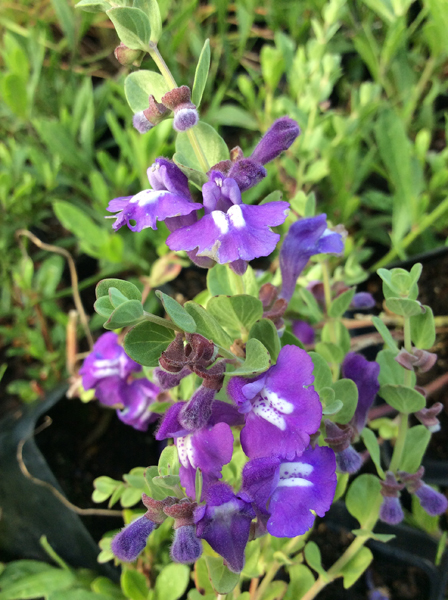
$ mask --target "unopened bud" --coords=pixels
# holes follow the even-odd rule
[[[119,63],[125,66],[130,66],[134,65],[139,66],[141,63],[144,56],[144,52],[140,50],[131,49],[126,46],[122,41],[120,45],[115,48],[114,53],[116,58]]]
[[[133,124],[135,128],[138,131],[143,134],[148,132],[153,127],[162,121],[168,116],[169,112],[165,106],[155,100],[154,96],[150,95],[148,99],[148,108],[143,111],[136,113],[133,118]]]
[[[386,474],[386,480],[381,482],[381,493],[383,497],[383,501],[380,508],[379,518],[384,522],[393,525],[400,523],[404,519],[404,515],[399,498],[400,492],[404,487],[404,485],[397,482],[394,474],[390,470]]]
[[[174,540],[170,551],[171,557],[174,562],[185,564],[191,564],[195,562],[199,559],[202,553],[202,544],[196,535],[196,527],[193,525],[188,525],[175,529]]]
[[[419,411],[415,413],[415,417],[432,433],[438,432],[440,429],[440,422],[437,416],[443,410],[443,406],[439,401],[429,408],[424,408]]]
[[[188,86],[181,86],[181,87],[173,89],[168,92],[162,97],[161,101],[163,105],[174,112],[174,119],[173,126],[176,131],[181,132],[186,131],[196,125],[199,119],[197,108],[191,101],[191,93]]]

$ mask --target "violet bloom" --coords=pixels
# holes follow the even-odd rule
[[[130,562],[134,561],[146,546],[147,541],[149,534],[157,527],[156,523],[152,522],[145,515],[138,518],[121,530],[112,540],[111,545],[111,549],[114,555],[119,559],[125,562]]]
[[[313,449],[309,447],[303,454],[294,456],[290,461],[279,457],[258,458],[250,461],[243,469],[243,489],[252,499],[256,506],[261,519],[267,520],[267,529],[270,534],[277,537],[293,537],[304,534],[312,527],[315,517],[311,510],[322,518],[329,509],[333,500],[337,482],[336,473],[336,462],[334,453],[330,448],[317,446]]]
[[[411,494],[415,494],[418,498],[423,509],[431,516],[437,516],[443,514],[448,509],[448,500],[445,495],[437,491],[422,481],[425,470],[423,466],[421,466],[416,473],[411,474],[401,471],[399,473],[401,480]]]
[[[149,424],[155,422],[159,417],[157,413],[152,413],[150,407],[155,402],[160,390],[155,384],[145,379],[137,379],[126,386],[122,393],[125,405],[122,410],[117,410],[117,415],[121,421],[137,430],[143,431],[147,431]]]
[[[357,310],[369,309],[375,307],[375,301],[373,297],[370,293],[366,292],[359,292],[354,295],[350,307]]]
[[[221,173],[212,170],[209,182],[203,185],[203,199],[205,214],[200,220],[193,224],[176,230],[167,239],[167,244],[172,251],[196,251],[198,257],[207,257],[221,264],[231,263],[242,274],[245,270],[245,263],[255,258],[271,254],[280,238],[279,234],[273,233],[270,228],[282,224],[285,220],[290,205],[286,202],[273,202],[258,206],[242,204],[241,194],[237,184],[233,179],[223,177]]]
[[[127,386],[126,381],[130,374],[141,371],[142,367],[127,356],[124,350],[118,342],[118,335],[113,332],[107,332],[99,337],[94,346],[92,351],[86,358],[79,372],[82,377],[82,384],[85,390],[94,389],[96,396],[100,402],[108,406],[123,404]]]
[[[366,425],[368,412],[372,405],[379,390],[380,386],[378,379],[380,368],[379,364],[373,361],[369,361],[361,355],[353,352],[346,354],[342,367],[343,377],[354,381],[358,390],[358,403],[351,423],[359,435]]]
[[[381,485],[381,493],[384,498],[380,507],[379,516],[380,520],[389,524],[394,525],[400,523],[404,518],[404,513],[399,499],[400,495],[400,491],[404,488],[404,484],[398,483],[394,474],[390,471],[387,471],[385,481],[380,481]]]
[[[188,180],[176,165],[165,159],[159,158],[148,170],[148,178],[153,188],[144,190],[133,196],[116,198],[109,203],[107,211],[118,213],[113,228],[116,231],[126,224],[134,233],[146,228],[157,229],[156,221],[164,221],[171,218],[185,217],[200,209],[203,205],[193,202],[188,187]]]
[[[255,379],[249,379],[233,376],[227,388],[227,393],[237,404],[240,412],[247,418],[241,434],[241,442],[244,452],[251,458],[255,458],[273,455],[290,458],[303,452],[310,442],[310,436],[318,430],[321,422],[322,408],[318,395],[311,384],[314,380],[312,360],[306,352],[296,346],[286,345],[282,349],[278,357],[276,365]]]
[[[315,332],[313,327],[305,321],[301,320],[296,320],[292,322],[292,332],[302,343],[306,345],[310,345],[314,344],[315,338]]]
[[[206,495],[206,504],[197,508],[195,514],[195,520],[197,524],[196,531],[198,537],[206,540],[215,551],[222,556],[229,569],[237,574],[244,568],[244,553],[249,537],[251,522],[255,515],[249,499],[245,494],[235,495],[230,486],[224,483],[217,483],[209,488]]]
[[[241,423],[240,417],[236,412],[233,407],[223,402],[214,400],[212,412],[208,422],[205,427],[192,431],[187,430],[180,422],[180,413],[188,403],[179,402],[168,410],[156,435],[156,439],[160,440],[173,437],[178,450],[180,466],[179,474],[181,483],[189,497],[195,498],[195,483],[196,469],[200,468],[203,479],[203,497],[209,487],[220,479],[222,467],[231,461],[233,450],[233,435],[229,425]]]
[[[322,214],[317,216],[299,220],[292,224],[284,240],[280,253],[280,266],[282,277],[282,285],[281,296],[289,302],[293,294],[297,279],[305,267],[311,256],[322,253],[329,254],[339,254],[343,252],[344,248],[342,237],[339,233],[333,232],[327,228],[326,215]]]

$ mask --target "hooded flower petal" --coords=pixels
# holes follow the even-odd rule
[[[140,192],[134,196],[126,199],[112,200],[107,209],[110,212],[118,212],[113,228],[116,231],[126,224],[133,232],[138,232],[146,228],[157,229],[156,221],[163,221],[168,218],[184,215],[188,215],[192,212],[198,210],[202,207],[200,204],[191,202],[189,199],[166,191],[160,191],[148,189]],[[130,223],[135,220],[135,225]]]
[[[304,534],[313,524],[315,518],[311,511],[322,517],[329,510],[334,496],[337,480],[335,471],[336,465],[334,453],[330,448],[318,446],[314,449],[308,448],[303,454],[290,460],[276,458],[251,460],[243,469],[243,489],[252,499],[262,513],[268,514],[267,528],[270,534],[279,537],[293,537]]]
[[[210,181],[204,184],[202,188],[203,202],[206,215],[216,210],[226,213],[231,206],[242,203],[241,194],[239,187],[234,179],[225,177],[220,173],[216,171],[210,171]]]
[[[118,416],[121,421],[131,426],[135,429],[142,431],[147,431],[149,424],[154,422],[158,419],[159,415],[151,412],[150,407],[155,401],[160,390],[156,385],[145,379],[138,379],[128,385],[125,391],[125,408],[121,410],[117,411]]]
[[[358,404],[352,422],[358,433],[362,431],[366,424],[368,412],[372,405],[378,392],[380,387],[378,379],[380,368],[379,364],[375,362],[369,361],[359,354],[351,352],[347,354],[344,360],[342,367],[343,376],[354,381],[358,389]]]
[[[206,505],[196,508],[195,519],[197,523],[197,536],[206,540],[215,551],[223,557],[229,569],[234,572],[240,572],[244,566],[244,552],[249,536],[251,522],[255,515],[250,503],[234,494],[230,486],[224,483],[217,483],[209,488],[206,497]]]
[[[281,237],[269,229],[284,222],[289,204],[285,202],[272,202],[261,206],[241,205],[233,204],[226,213],[216,209],[191,226],[182,228],[175,231],[167,238],[167,245],[173,250],[178,251],[182,250],[189,251],[197,249],[197,255],[209,257],[221,264],[229,263],[240,260],[249,261],[255,258],[270,255]]]
[[[173,194],[184,198],[191,199],[191,196],[188,185],[188,180],[186,176],[179,168],[176,164],[169,160],[159,156],[155,161],[147,170],[148,179],[153,190],[162,191],[166,190]]]
[[[319,430],[322,414],[322,407],[318,395],[312,386],[314,379],[312,372],[314,367],[311,359],[305,351],[295,346],[288,345],[283,347],[278,357],[277,364],[257,379],[232,378],[227,389],[228,394],[236,403],[242,413],[246,415],[246,423],[241,433],[241,441],[244,452],[251,458],[275,455],[289,458],[304,451],[310,440],[310,435]]]
[[[176,437],[175,442],[178,450],[180,465],[180,473],[181,482],[188,496],[195,498],[195,483],[196,469],[200,468],[203,478],[203,496],[211,485],[221,479],[221,468],[231,461],[233,450],[233,435],[229,426],[225,423],[218,423],[209,429],[205,428],[182,437]]]
[[[276,120],[262,138],[251,155],[252,160],[263,165],[273,160],[290,147],[300,133],[300,129],[296,121],[287,116],[285,116]]]
[[[280,265],[282,277],[282,285],[281,296],[289,301],[293,294],[297,279],[312,255],[323,253],[340,254],[344,248],[342,236],[327,229],[326,215],[322,214],[315,217],[305,218],[295,222],[290,228],[283,243],[280,253]]]

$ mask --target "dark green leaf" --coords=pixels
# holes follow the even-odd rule
[[[393,385],[387,384],[380,387],[379,395],[391,406],[400,412],[406,414],[410,414],[421,410],[426,405],[425,397],[414,389],[401,385]]]
[[[156,291],[156,295],[161,301],[167,313],[175,324],[184,331],[190,333],[194,333],[196,330],[196,324],[193,318],[177,301],[160,291]]]
[[[258,321],[250,328],[249,339],[254,338],[258,339],[267,349],[273,362],[276,362],[280,349],[280,339],[276,328],[272,321],[268,319],[262,319]]]
[[[207,81],[210,64],[210,43],[208,38],[205,42],[200,55],[196,69],[192,91],[192,101],[198,108],[200,105],[203,93]]]
[[[104,325],[104,328],[111,330],[117,329],[128,326],[131,326],[135,324],[143,318],[144,311],[140,301],[136,300],[128,300],[116,308],[111,315],[108,320]]]
[[[270,359],[268,350],[265,347],[258,339],[253,338],[248,340],[246,347],[246,359],[244,363],[234,371],[226,374],[230,376],[253,377],[267,370],[270,366]]]
[[[373,462],[377,469],[379,476],[384,479],[385,475],[383,470],[381,466],[380,449],[377,438],[372,430],[365,427],[362,432],[361,436]]]
[[[159,359],[162,353],[174,339],[174,332],[157,324],[145,321],[137,325],[127,333],[124,339],[124,348],[128,356],[143,366],[154,367],[158,366]]]
[[[169,87],[162,75],[151,71],[140,70],[127,75],[124,86],[126,98],[130,107],[135,114],[148,108],[148,96],[152,94],[159,103],[162,96],[169,91]]]
[[[103,296],[98,298],[94,304],[94,310],[99,314],[104,317],[109,318],[112,313],[115,309],[112,305],[108,296]]]
[[[306,348],[305,347],[303,343],[291,332],[287,330],[285,330],[281,338],[280,337],[280,342],[282,347],[286,345],[294,345],[302,349]]]
[[[166,488],[161,487],[153,480],[158,477],[159,477],[158,468],[157,466],[150,466],[145,471],[145,480],[150,492],[149,494],[153,499],[158,500],[162,500],[170,495],[170,491]]]
[[[1,587],[0,598],[3,600],[25,600],[37,598],[44,596],[46,597],[53,592],[66,589],[72,586],[76,580],[75,574],[70,571],[68,571],[53,567],[47,565],[47,570],[40,572],[35,572],[20,578],[19,580],[9,582],[8,584]]]
[[[358,390],[356,385],[352,379],[342,379],[330,384],[335,393],[335,399],[339,400],[343,403],[343,407],[337,413],[334,417],[334,419],[337,423],[344,424],[348,423],[351,419],[356,409],[358,401]]]
[[[213,341],[217,345],[228,349],[232,343],[232,339],[225,332],[215,318],[199,305],[191,301],[190,301],[185,304],[184,308],[192,317],[196,323],[196,332],[208,339]]]
[[[133,284],[127,281],[118,279],[111,279],[107,279],[101,280],[98,284],[96,288],[96,297],[98,298],[109,295],[109,288],[114,287],[129,300],[142,300],[142,295],[139,289]]]
[[[142,10],[148,17],[150,25],[151,33],[150,40],[156,44],[157,44],[162,34],[162,21],[160,11],[157,0],[134,0],[133,6]]]
[[[119,39],[130,49],[147,51],[151,33],[150,24],[148,17],[143,11],[138,8],[128,7],[120,7],[109,9],[106,13],[114,25]]]
[[[181,154],[177,152],[173,155],[173,160],[184,174],[187,176],[188,180],[196,186],[201,191],[203,185],[209,181],[208,177],[203,171],[199,171],[188,166],[185,164],[189,161]],[[211,272],[212,268],[208,271]]]

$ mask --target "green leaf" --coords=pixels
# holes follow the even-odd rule
[[[222,296],[213,296],[207,303],[207,311],[219,322],[222,327],[226,328],[230,331],[235,330],[238,332],[247,333],[255,322],[263,317],[263,306],[260,300],[248,295]]]
[[[190,301],[185,304],[184,308],[193,318],[196,323],[196,332],[220,346],[224,348],[229,348],[232,343],[232,339],[225,332],[215,318],[199,305],[191,301]]]
[[[160,11],[157,0],[134,0],[133,6],[142,10],[147,16],[149,20],[151,30],[150,41],[157,44],[162,34],[162,21]]]
[[[96,290],[96,297],[99,298],[109,295],[109,289],[114,288],[118,290],[123,296],[129,300],[139,300],[141,303],[142,295],[139,289],[133,284],[127,281],[113,278],[101,280],[97,285]]]
[[[82,0],[76,4],[74,8],[79,8],[87,12],[97,13],[98,12],[105,12],[111,8],[110,4],[104,0]]]
[[[371,458],[376,467],[378,473],[381,478],[384,479],[385,475],[383,470],[381,466],[380,449],[377,438],[372,430],[365,427],[362,432],[361,436],[366,447],[369,452]]]
[[[162,500],[171,494],[170,493],[167,488],[163,488],[158,485],[154,480],[155,478],[159,477],[158,468],[157,466],[150,466],[145,471],[145,480],[150,492],[151,497],[156,500]]]
[[[265,590],[265,591],[262,597],[263,600],[276,600],[283,597],[286,591],[287,587],[287,583],[279,580],[271,581]]]
[[[344,351],[337,345],[331,342],[318,342],[315,347],[317,353],[321,355],[328,363],[335,364],[342,364],[344,357]]]
[[[153,483],[161,487],[169,490],[172,492],[180,489],[180,477],[177,475],[165,475],[161,476],[157,476],[153,478]]]
[[[166,447],[162,452],[159,459],[158,466],[158,471],[160,476],[173,475],[178,475],[179,471],[179,461],[177,448],[174,444]]]
[[[344,494],[346,490],[349,478],[349,474],[347,473],[337,473],[337,484],[335,494],[333,501],[334,502],[335,502],[344,495]]]
[[[232,271],[228,265],[216,264],[213,268],[208,270],[207,277],[207,286],[209,291],[212,296],[225,295],[234,295],[240,293],[239,282],[241,278]],[[258,297],[258,288],[253,270],[249,265],[242,279],[247,294]]]
[[[199,108],[206,84],[210,66],[210,43],[208,38],[205,42],[200,55],[196,69],[192,91],[192,102]]]
[[[253,338],[248,340],[246,347],[246,359],[242,365],[234,371],[226,374],[230,376],[253,377],[267,370],[271,364],[268,350],[265,347],[258,339]]]
[[[382,337],[391,352],[392,351],[395,356],[398,352],[398,348],[397,345],[390,332],[386,325],[377,317],[372,317],[373,324]]]
[[[424,306],[425,312],[411,317],[410,321],[411,327],[411,337],[412,341],[417,348],[424,349],[428,349],[432,348],[435,342],[435,323],[432,309],[428,306]]]
[[[328,311],[329,316],[333,318],[338,318],[342,316],[350,306],[352,300],[355,293],[355,288],[351,288],[338,296],[332,301]]]
[[[209,181],[208,177],[203,171],[199,171],[188,166],[185,164],[189,161],[181,154],[177,152],[173,155],[173,160],[183,173],[187,176],[188,180],[196,186],[200,191],[203,185]],[[212,268],[208,271],[211,272]]]
[[[301,286],[298,291],[298,296],[302,299],[306,306],[308,310],[308,314],[313,322],[320,322],[323,318],[323,314],[314,296],[311,291]]]
[[[19,75],[15,73],[8,73],[3,76],[1,83],[2,95],[5,103],[16,116],[25,119],[27,114],[28,106],[28,100],[25,80]]]
[[[361,474],[352,482],[346,496],[346,506],[351,515],[357,519],[362,528],[371,516],[372,512],[377,509],[380,499],[381,485],[378,477],[370,474]]]
[[[285,330],[280,340],[281,347],[284,347],[286,345],[294,345],[302,349],[306,349],[303,343],[291,332],[287,330]]]
[[[420,466],[431,437],[430,431],[423,425],[417,425],[408,430],[407,434],[401,462],[400,469],[409,473],[413,473],[417,471]]]
[[[326,404],[322,411],[324,415],[333,415],[338,414],[342,407],[344,406],[342,401],[338,399],[330,403]],[[329,389],[331,388],[327,388],[325,389]]]
[[[272,360],[276,362],[280,349],[280,339],[276,328],[271,320],[263,318],[255,323],[251,328],[249,334],[249,339],[254,338],[258,339],[267,349]]]
[[[103,325],[105,329],[112,330],[134,325],[142,319],[144,314],[143,308],[141,302],[137,300],[128,300],[116,308],[110,316],[108,320]]]
[[[223,563],[223,559],[221,557],[205,556],[205,560],[206,560],[210,578],[215,591],[219,594],[229,594],[235,587],[240,579],[240,574],[231,572]]]
[[[348,330],[345,326],[341,321],[335,321],[332,323],[327,323],[323,326],[321,337],[322,341],[332,345],[332,346],[336,345],[342,351],[344,356],[350,349],[350,335]],[[333,334],[336,337],[333,344]]]
[[[421,410],[426,405],[425,397],[414,389],[401,385],[395,385],[387,384],[382,386],[379,391],[379,395],[391,406],[400,412],[406,414],[410,414]]]
[[[134,506],[141,501],[141,494],[142,494],[141,490],[129,487],[124,489],[124,490],[120,497],[120,502],[123,508],[128,508]]]
[[[156,295],[161,301],[167,313],[173,322],[177,325],[184,331],[190,333],[194,333],[196,330],[196,324],[193,318],[177,301],[160,291],[156,291]]]
[[[350,588],[366,570],[374,558],[369,548],[363,546],[351,559],[350,561],[343,566],[339,573],[343,575],[343,585],[345,589]]]
[[[261,549],[260,546],[260,538],[252,541],[246,545],[245,554],[245,562],[242,574],[243,577],[251,579],[255,577],[259,577],[263,572],[262,565],[261,567],[260,560]]]
[[[100,248],[107,240],[109,234],[99,226],[79,208],[69,202],[61,201],[57,201],[53,203],[54,211],[58,219],[64,227],[73,233],[77,237],[81,244],[81,248],[89,254],[93,256],[100,256]]]
[[[72,7],[72,3],[67,0],[52,0],[52,4],[58,20],[68,45],[71,51],[74,51],[76,44],[76,38],[75,21]]]
[[[332,377],[331,371],[327,363],[323,357],[315,352],[310,352],[309,355],[312,360],[314,367],[313,372],[314,380],[313,384],[315,389],[319,394],[324,387],[331,387],[333,382]]]
[[[148,592],[149,591],[146,579],[142,572],[132,569],[124,568],[121,575],[120,581],[122,589],[127,598],[131,600],[147,600]]]
[[[404,317],[411,317],[417,315],[421,315],[424,309],[419,301],[403,298],[389,298],[384,301],[386,306],[391,312]]]
[[[11,581],[5,585],[0,579],[1,589],[0,596],[1,600],[27,600],[42,597],[46,597],[53,592],[67,589],[73,585],[76,581],[76,575],[72,572],[46,565],[46,570],[39,572],[35,572],[24,576],[17,580]]]
[[[154,367],[158,366],[159,359],[162,353],[174,339],[174,332],[157,324],[146,321],[137,325],[127,333],[124,339],[124,348],[128,356],[143,366]]]
[[[111,287],[110,287],[108,291],[109,297],[110,302],[114,308],[116,308],[122,304],[128,301],[128,298],[121,293],[117,288]]]
[[[156,100],[160,102],[161,97],[170,90],[168,85],[162,75],[151,71],[140,70],[130,74],[126,77],[124,87],[126,98],[130,107],[134,113],[140,112],[148,108],[148,96],[153,95]]]
[[[150,23],[148,17],[140,8],[123,7],[109,9],[106,13],[114,25],[119,38],[129,49],[147,51],[151,33]]]
[[[302,564],[295,564],[290,566],[287,570],[290,578],[290,582],[286,593],[283,600],[297,600],[303,597],[304,594],[311,588],[315,581],[315,579],[312,573],[308,567]]]
[[[304,551],[304,555],[307,562],[309,566],[313,569],[326,580],[329,580],[326,572],[322,565],[320,549],[315,542],[311,541],[306,544]]]
[[[155,586],[156,600],[177,600],[183,596],[188,586],[190,579],[190,569],[187,565],[171,563],[164,567],[159,574],[156,580]]]
[[[214,128],[201,121],[195,126],[194,131],[198,140],[211,167],[221,161],[229,159],[229,151],[224,141]],[[176,142],[176,151],[188,160],[188,166],[200,171],[204,171],[198,161],[188,138],[187,132],[181,132],[177,135]]]
[[[109,318],[115,309],[112,305],[108,296],[103,296],[98,298],[94,304],[94,310],[100,315],[104,317]]]
[[[380,366],[380,371],[378,379],[381,386],[388,384],[395,384],[399,385],[404,384],[406,371],[395,359],[396,353],[389,350],[383,350],[378,353],[376,361]],[[415,373],[411,373],[411,385],[415,385],[416,378]]]
[[[343,406],[335,416],[334,419],[337,423],[344,424],[348,423],[354,415],[358,401],[358,390],[356,385],[352,379],[342,379],[330,384],[335,393],[335,399],[342,402]]]

